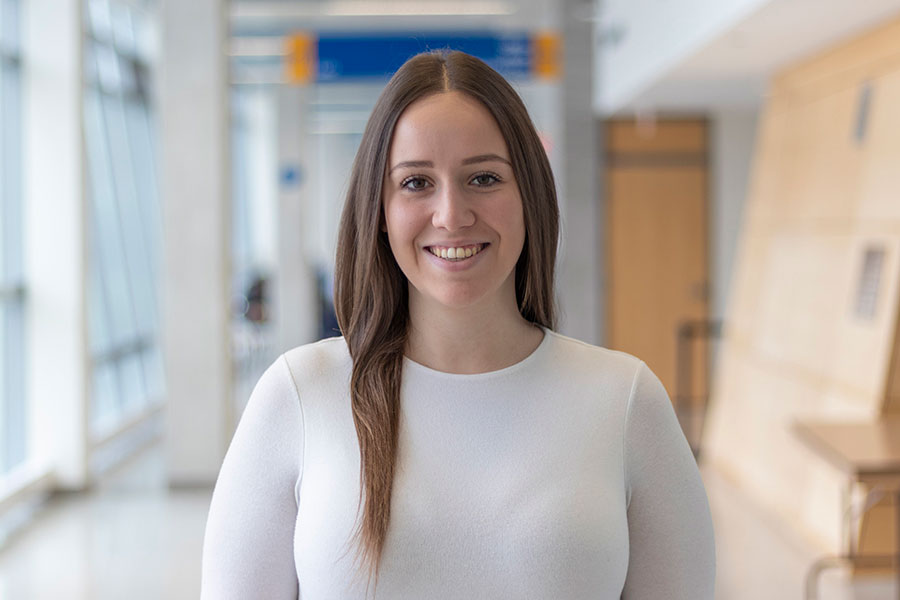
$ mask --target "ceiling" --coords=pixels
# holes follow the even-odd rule
[[[471,29],[485,29],[534,28],[539,22],[551,27],[556,23],[553,0],[300,0],[231,0],[229,17],[233,35],[282,35],[299,30],[364,30],[368,31],[417,29],[444,30],[456,28]]]
[[[900,0],[772,0],[748,15],[735,26],[711,40],[634,96],[620,111],[701,111],[713,109],[754,109],[764,98],[768,81],[777,71],[894,17],[900,17]]]

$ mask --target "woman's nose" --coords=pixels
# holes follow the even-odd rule
[[[438,194],[433,215],[433,225],[437,228],[442,228],[451,232],[475,224],[475,216],[464,193],[454,185],[445,185],[442,191]]]

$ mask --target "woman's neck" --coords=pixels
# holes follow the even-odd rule
[[[495,371],[517,363],[531,354],[542,341],[543,331],[523,318],[516,307],[514,297],[512,303],[495,303],[491,305],[454,308],[432,304],[410,298],[410,325],[406,351],[406,356],[415,362],[436,370],[450,373],[469,374]]]

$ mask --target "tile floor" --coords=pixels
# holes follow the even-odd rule
[[[210,498],[210,489],[167,491],[162,449],[157,446],[146,450],[90,494],[56,497],[29,528],[11,540],[0,553],[0,600],[95,600],[191,599],[199,596],[199,568],[204,526]],[[819,554],[749,502],[729,482],[711,470],[702,471],[709,497],[716,531],[717,553],[717,600],[804,600],[804,572]],[[821,579],[819,600],[894,600],[895,580],[890,577],[850,582],[841,571],[829,571]]]

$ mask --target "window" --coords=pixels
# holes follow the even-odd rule
[[[275,251],[270,241],[277,239],[274,214],[277,192],[273,184],[277,170],[277,128],[275,124],[275,88],[263,86],[233,86],[231,92],[231,159],[232,221],[231,226],[232,292],[231,333],[235,414],[241,413],[257,380],[274,359],[275,337],[271,319],[271,276],[274,271]]]
[[[147,46],[148,15],[131,3],[112,0],[89,0],[86,5],[84,117],[89,210],[88,235],[89,250],[88,313],[93,392],[89,414],[92,435],[96,438],[116,430],[126,420],[161,401],[164,396],[162,362],[158,340],[159,325],[158,298],[161,219],[156,175],[154,118],[149,95],[150,51]]]
[[[21,65],[19,45],[20,20],[18,0],[0,0],[0,478],[25,461],[28,450],[26,442],[27,421],[24,382],[24,352],[25,292],[23,266],[23,211],[21,191],[22,168],[21,161]]]

